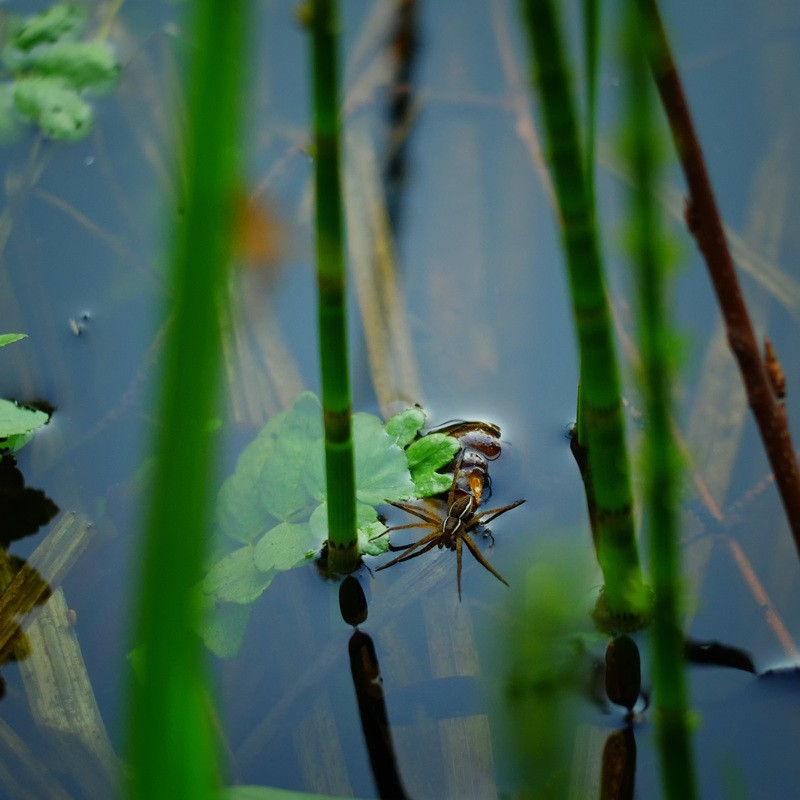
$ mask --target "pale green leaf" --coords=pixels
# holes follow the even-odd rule
[[[252,606],[232,603],[221,603],[209,608],[204,615],[198,632],[208,649],[220,658],[233,658],[241,648]]]
[[[317,552],[323,543],[316,543],[310,531],[308,523],[301,524],[281,523],[264,534],[256,544],[254,550],[254,561],[256,568],[264,572],[288,570],[308,561],[309,552]]]
[[[24,407],[10,401],[0,399],[0,440],[11,440],[11,437],[26,436],[48,422],[48,415],[41,411]],[[12,449],[7,441],[2,443],[4,447]]]
[[[361,555],[379,555],[387,551],[389,543],[388,537],[382,537],[373,541],[369,541],[378,536],[386,530],[385,526],[379,521],[377,511],[373,506],[357,502],[356,508],[358,545]],[[312,539],[320,547],[327,538],[328,534],[327,503],[322,503],[315,510],[311,516],[309,524]]]
[[[90,86],[96,89],[109,89],[118,76],[120,68],[110,47],[104,42],[93,41],[85,42],[61,41],[50,46],[37,48],[26,62],[26,71],[39,75],[61,78],[65,83],[73,88],[82,89]]]
[[[414,489],[408,469],[405,453],[394,441],[392,436],[387,433],[378,417],[364,413],[356,413],[353,417],[353,434],[355,455],[356,491],[357,498],[360,502],[378,506],[386,500],[402,500],[413,496]]]
[[[245,544],[251,544],[263,533],[277,522],[262,505],[260,486],[254,481],[252,472],[238,471],[224,481],[218,494],[216,510],[217,524],[221,533]]]
[[[85,137],[90,131],[93,116],[91,108],[77,93],[59,78],[32,76],[18,79],[14,92],[14,100],[16,108],[22,116],[38,124],[43,134],[51,138],[69,141],[77,141]]]
[[[407,447],[414,439],[423,426],[426,418],[425,413],[419,407],[411,407],[395,415],[388,420],[385,425],[386,431],[394,440],[397,445],[403,448]]]
[[[416,497],[426,497],[448,491],[452,482],[452,476],[440,474],[436,471],[450,462],[459,450],[461,445],[456,438],[440,433],[431,433],[419,439],[407,448],[406,453],[411,474],[414,483]]]
[[[66,34],[71,33],[76,34],[83,28],[86,18],[86,9],[82,6],[70,3],[59,3],[40,13],[25,20],[17,30],[13,38],[13,44],[21,50],[26,51],[42,43],[55,42]]]
[[[281,520],[286,520],[305,509],[310,511],[313,504],[319,501],[320,490],[324,493],[324,480],[322,487],[317,487],[315,475],[322,474],[321,464],[324,456],[322,414],[318,399],[312,393],[305,393],[298,398],[293,407],[270,432],[270,436],[264,440],[263,462],[258,478],[263,504],[272,515]]]
[[[20,340],[27,337],[27,334],[2,334],[0,337],[0,347]]]
[[[232,552],[213,565],[204,578],[201,584],[202,591],[217,601],[244,604],[248,604],[256,600],[269,585],[274,577],[256,568],[254,561],[254,548],[248,545]]]

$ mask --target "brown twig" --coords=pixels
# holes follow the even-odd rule
[[[722,224],[686,99],[655,0],[637,0],[647,30],[648,56],[690,192],[686,209],[686,222],[704,257],[725,322],[729,343],[740,369],[750,405],[759,428],[767,455],[772,467],[797,549],[800,555],[800,475],[791,442],[784,403],[777,397],[769,377],[767,366],[761,356],[724,234]]]

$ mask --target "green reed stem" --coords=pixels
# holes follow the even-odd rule
[[[599,39],[601,4],[601,0],[583,0],[584,65],[587,98],[586,109],[585,162],[593,204],[595,191],[594,173],[596,141],[596,105],[599,52]]]
[[[632,509],[632,499],[618,369],[589,180],[586,171],[585,155],[581,150],[577,120],[556,6],[554,0],[523,0],[523,11],[533,56],[533,79],[539,90],[561,219],[574,318],[578,336],[580,359],[580,426],[586,433],[589,469],[597,508],[598,558],[605,577],[605,603],[612,617],[633,625],[644,621],[648,602],[641,575]]]
[[[336,0],[312,0],[312,68],[315,159],[316,231],[319,342],[322,383],[322,402],[324,418],[328,523],[328,561],[332,572],[349,573],[356,567],[358,559],[356,528],[354,465],[351,429],[351,400],[347,338],[346,276],[344,252],[343,212],[340,172],[340,108],[338,96],[338,15]]]
[[[668,295],[665,272],[668,256],[660,226],[656,194],[659,133],[655,123],[655,103],[642,41],[640,17],[631,3],[626,28],[627,73],[629,86],[626,131],[629,145],[634,186],[631,213],[638,308],[638,324],[646,418],[644,473],[646,506],[650,536],[651,573],[655,593],[651,634],[653,650],[653,685],[663,787],[669,800],[691,800],[697,796],[688,717],[688,698],[679,603],[680,568],[677,510],[681,469],[671,427],[671,389],[674,372],[673,339],[668,322],[666,302]]]
[[[132,776],[127,796],[149,800],[216,797],[219,780],[216,751],[209,723],[209,699],[200,638],[195,633],[198,610],[196,593],[206,554],[214,447],[208,428],[217,400],[220,336],[216,308],[230,251],[235,183],[239,177],[240,108],[246,0],[198,0],[194,7],[188,89],[188,126],[184,139],[186,185],[175,235],[171,289],[172,320],[165,349],[165,363],[161,389],[155,471],[140,580],[136,644],[140,668],[129,689],[129,748]]]

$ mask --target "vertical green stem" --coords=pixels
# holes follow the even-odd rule
[[[612,619],[629,628],[644,623],[648,602],[641,575],[632,509],[632,499],[618,368],[590,188],[578,127],[555,1],[551,0],[523,0],[523,9],[533,56],[533,80],[538,86],[559,205],[573,311],[580,349],[580,428],[585,431],[589,470],[596,503],[600,563],[605,579],[604,601]]]
[[[328,503],[328,547],[329,567],[335,572],[351,572],[357,563],[354,462],[351,429],[351,402],[347,340],[346,278],[344,252],[343,215],[340,174],[340,110],[338,96],[338,14],[335,0],[312,0],[312,64],[315,158],[316,230],[319,342],[322,382],[322,401],[324,417],[327,495]]]
[[[653,684],[663,785],[669,800],[691,800],[697,796],[688,720],[688,705],[679,604],[680,577],[677,510],[680,469],[671,427],[671,385],[674,372],[666,305],[667,289],[665,278],[666,250],[658,219],[658,206],[655,195],[657,173],[655,107],[642,41],[640,18],[631,2],[628,12],[626,45],[629,91],[627,126],[634,181],[633,205],[631,211],[638,306],[638,326],[642,360],[642,375],[647,423],[644,462],[646,506],[650,539],[651,572],[655,594],[651,635],[653,646]]]
[[[136,645],[140,669],[130,686],[129,733],[131,778],[127,796],[149,800],[173,800],[180,797],[209,800],[217,795],[219,779],[216,752],[209,724],[209,698],[200,639],[195,633],[198,611],[196,590],[205,560],[214,447],[207,430],[217,400],[220,339],[216,306],[229,257],[233,215],[234,185],[240,177],[240,105],[246,1],[242,0],[200,0],[195,4],[190,53],[188,99],[189,120],[183,143],[186,162],[185,196],[177,213],[171,291],[172,319],[165,351],[155,468],[141,576]]]

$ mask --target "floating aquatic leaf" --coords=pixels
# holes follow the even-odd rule
[[[21,115],[38,124],[43,133],[50,138],[71,141],[77,141],[85,137],[90,131],[93,116],[91,108],[63,79],[56,77],[27,76],[19,79],[16,84],[14,92],[15,106]]]
[[[394,441],[392,436],[387,433],[380,419],[374,415],[363,413],[356,413],[353,417],[353,440],[354,444],[357,499],[363,503],[378,505],[387,500],[401,500],[414,496],[414,487],[409,474],[408,464],[405,453]]]
[[[442,474],[436,471],[453,459],[460,448],[460,442],[453,437],[439,433],[431,433],[419,439],[409,446],[406,451],[411,476],[414,483],[416,497],[426,497],[448,491],[452,482],[452,476]]]
[[[232,552],[213,565],[204,578],[201,584],[202,591],[217,601],[245,604],[253,603],[271,583],[274,575],[268,575],[256,567],[254,560],[254,547],[247,545]]]
[[[37,48],[30,55],[25,64],[26,71],[37,75],[58,77],[72,88],[81,89],[88,87],[109,89],[118,76],[120,69],[112,50],[105,42],[93,41],[81,42],[61,41],[49,46]]]
[[[374,537],[378,536],[385,530],[385,526],[379,521],[377,511],[373,506],[357,502],[356,507],[358,546],[361,555],[379,555],[387,551],[389,542],[387,537],[370,541]],[[318,542],[320,547],[327,538],[328,534],[327,503],[322,503],[313,512],[309,523],[312,539]]]
[[[70,33],[79,33],[85,24],[86,16],[86,11],[84,7],[70,3],[61,3],[25,20],[15,33],[13,37],[13,45],[24,52],[40,44],[55,41]]]
[[[242,543],[251,544],[268,529],[274,526],[277,521],[264,507],[261,500],[261,492],[259,484],[255,481],[253,472],[236,468],[238,470],[223,482],[218,495],[216,510],[216,516],[220,533]]]
[[[299,524],[281,523],[264,534],[254,547],[254,563],[258,569],[264,572],[287,570],[306,562],[308,558],[309,552],[316,552],[322,547],[322,542],[316,540],[311,531],[308,523]]]
[[[27,337],[27,334],[2,334],[0,337],[0,346],[4,346]]]
[[[324,480],[321,487],[316,485],[322,473],[322,465],[324,457],[322,415],[319,400],[312,393],[304,393],[278,423],[271,428],[269,436],[262,440],[264,449],[260,454],[262,465],[258,478],[263,504],[272,515],[281,520],[286,520],[305,509],[309,512],[324,495]]]
[[[6,449],[17,450],[30,439],[29,434],[33,431],[42,426],[48,421],[48,415],[41,411],[24,407],[7,400],[0,400],[0,446]]]
[[[419,407],[411,407],[391,417],[386,423],[385,428],[387,433],[394,438],[396,444],[403,448],[407,447],[414,439],[423,426],[426,418],[425,413]]]
[[[220,658],[231,658],[237,654],[241,647],[251,611],[251,606],[234,603],[220,603],[215,605],[207,607],[198,631],[208,649]]]

